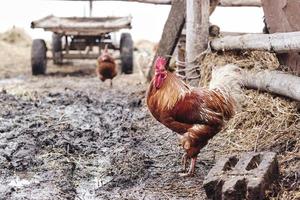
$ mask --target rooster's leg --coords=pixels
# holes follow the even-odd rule
[[[184,172],[186,172],[187,166],[187,156],[185,153],[182,157],[182,163],[184,170]]]
[[[180,176],[185,177],[189,177],[194,176],[195,171],[196,159],[198,158],[195,157],[190,159],[192,160],[191,161],[189,171],[186,173],[180,174]]]
[[[190,176],[193,176],[195,172],[195,168],[196,162],[197,157],[193,157],[195,158],[191,158],[191,162],[189,170],[187,174]]]
[[[113,86],[112,79],[110,79],[110,88],[114,87]]]

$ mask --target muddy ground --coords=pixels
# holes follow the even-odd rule
[[[208,152],[201,158],[204,162],[198,164],[197,175],[192,178],[183,178],[178,175],[181,170],[180,158],[183,152],[178,144],[176,135],[152,119],[145,105],[144,101],[146,86],[141,79],[138,74],[118,76],[114,82],[114,87],[109,89],[109,83],[102,83],[95,76],[94,71],[95,63],[83,62],[70,63],[62,67],[53,66],[50,61],[47,76],[31,77],[29,60],[25,56],[23,62],[11,64],[16,69],[15,73],[8,73],[14,69],[2,67],[0,78],[0,174],[0,199],[137,199],[205,199],[202,183],[204,177],[212,166],[214,160],[212,152]]]

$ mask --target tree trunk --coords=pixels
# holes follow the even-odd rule
[[[186,48],[187,70],[190,71],[185,75],[191,79],[190,84],[193,86],[197,86],[199,81],[196,77],[200,74],[195,70],[188,70],[191,69],[196,68],[197,65],[196,60],[197,56],[201,53],[207,48],[209,29],[209,20],[210,0],[187,0],[186,3]]]
[[[285,73],[281,71],[274,71],[264,70],[266,71],[252,72],[244,71],[243,74],[243,84],[246,88],[255,89],[256,89],[273,93],[288,97],[295,100],[300,102],[300,77],[295,76],[288,74]]]
[[[223,50],[221,51],[228,50],[260,50],[281,53],[293,51],[300,51],[300,32],[288,32],[290,33],[285,33],[263,34],[248,34],[240,36],[226,36],[222,38],[218,38],[211,41],[211,48],[214,50]]]
[[[180,37],[185,21],[185,11],[186,5],[185,0],[173,0],[173,3],[167,20],[165,24],[161,39],[160,40],[157,52],[152,63],[151,68],[149,71],[148,78],[147,76],[148,81],[151,81],[152,77],[153,77],[154,71],[153,65],[157,57],[157,56],[161,56],[172,55]],[[170,59],[169,57],[168,57],[167,56],[168,64]]]

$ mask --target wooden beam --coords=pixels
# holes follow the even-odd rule
[[[237,36],[249,34],[264,34],[262,33],[255,33],[247,32],[249,33],[243,32],[220,32],[220,36]],[[186,34],[186,29],[183,29],[182,31],[182,35],[185,36]]]
[[[188,73],[186,73],[187,78],[192,80],[188,82],[193,86],[197,86],[199,82],[200,77],[195,79],[195,77],[199,76],[199,71],[191,70],[196,68],[198,64],[196,59],[198,55],[207,49],[208,40],[209,34],[209,22],[210,4],[210,0],[187,0],[186,11],[187,15],[186,20],[186,57],[187,67]]]
[[[254,7],[260,7],[261,5],[261,0],[220,0],[219,6],[226,7],[239,7],[243,6]],[[95,1],[117,1],[132,2],[147,3],[151,4],[166,5],[171,5],[174,0],[173,1],[171,0],[92,0]],[[88,0],[63,0],[66,1],[90,1]]]
[[[95,1],[118,1],[133,2],[145,3],[154,4],[166,5],[170,5],[172,2],[172,0],[92,0]],[[63,0],[66,1],[91,1],[89,0]]]
[[[300,32],[289,32],[287,33],[261,34],[248,34],[240,36],[226,36],[222,38],[213,39],[211,42],[211,48],[218,51],[220,50],[224,51],[225,50],[261,50],[274,52],[281,53],[293,51],[300,51]]]
[[[186,5],[185,0],[173,0],[173,3],[167,20],[164,27],[163,31],[156,54],[152,63],[151,69],[149,71],[148,77],[147,77],[149,82],[152,79],[154,72],[153,64],[157,57],[157,56],[161,56],[172,55],[180,37],[185,21],[185,15]],[[168,56],[167,59],[169,63],[170,58]]]
[[[69,53],[67,54],[63,54],[63,59],[97,59],[99,56],[100,55],[95,53],[93,54],[87,54],[73,53]]]
[[[262,3],[261,4],[261,0],[220,0],[220,1],[219,5],[225,7],[243,7],[241,6],[248,7],[261,7]]]
[[[243,86],[244,86],[251,89],[256,89],[260,90],[277,94],[291,98],[300,102],[300,77],[294,76],[290,74],[285,73],[281,71],[272,71],[264,70],[266,71],[252,72],[244,71],[243,74]]]

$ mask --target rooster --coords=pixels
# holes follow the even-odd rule
[[[155,75],[151,82],[147,92],[147,106],[154,118],[170,129],[180,134],[180,143],[186,152],[181,159],[186,173],[187,161],[191,160],[188,172],[183,176],[192,176],[195,171],[195,167],[197,156],[202,148],[207,144],[209,140],[221,130],[225,121],[231,119],[235,113],[237,94],[233,89],[238,91],[241,86],[235,83],[238,82],[239,69],[233,65],[226,66],[224,70],[217,73],[217,77],[213,74],[212,80],[209,88],[194,88],[188,85],[184,82],[175,74],[166,70],[166,59],[162,57],[158,57],[155,63]]]
[[[96,73],[99,78],[101,81],[105,81],[106,79],[110,79],[110,87],[112,87],[112,80],[117,74],[116,64],[114,59],[108,51],[108,47],[106,44],[105,47],[102,53],[97,59],[97,64]]]

